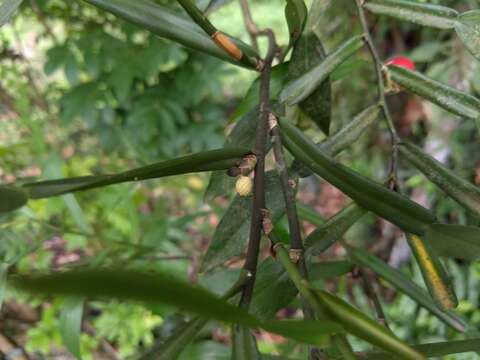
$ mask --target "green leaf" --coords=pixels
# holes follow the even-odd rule
[[[290,38],[290,44],[294,44],[300,37],[303,31],[306,22],[308,10],[303,0],[286,0],[285,16],[289,30]]]
[[[363,36],[355,36],[346,42],[333,52],[326,56],[321,63],[314,67],[309,71],[305,73],[300,77],[287,83],[280,95],[280,101],[285,102],[291,106],[299,103],[309,97],[338,66],[354,54],[358,50],[362,47],[364,43]]]
[[[115,174],[78,177],[23,184],[22,187],[28,194],[30,199],[38,199],[61,195],[72,192],[91,189],[120,183],[144,180],[188,173],[227,169],[237,164],[243,156],[251,152],[247,148],[231,148],[220,149],[202,152],[173,159],[138,168]],[[2,198],[2,193],[0,193],[0,198]]]
[[[376,120],[381,109],[378,105],[374,105],[367,108],[360,113],[349,123],[334,134],[329,136],[324,140],[318,144],[319,149],[329,156],[335,156],[357,141],[360,137]],[[300,175],[298,176],[305,177],[311,175],[311,171],[307,169],[307,168],[296,160],[292,166],[292,169]]]
[[[84,0],[87,2],[141,27],[150,31],[159,36],[179,43],[185,46],[208,54],[230,62],[234,61],[224,51],[220,49],[204,31],[199,26],[189,19],[179,15],[175,12],[168,8],[146,0],[138,0],[134,1],[126,0]],[[236,39],[232,39],[239,48],[246,54],[250,56],[258,57],[253,49],[249,46]],[[239,62],[233,62],[238,65],[245,66]]]
[[[407,240],[421,270],[423,278],[432,297],[439,308],[444,311],[456,308],[458,304],[458,301],[450,279],[436,252],[429,242],[424,240],[417,236],[407,234]]]
[[[233,113],[228,122],[235,122],[246,115],[248,113],[257,109],[259,102],[258,96],[260,91],[260,76],[258,76],[251,85],[242,100]],[[270,82],[270,100],[272,101],[277,99],[286,78],[290,63],[286,62],[272,67]]]
[[[480,228],[472,226],[453,225],[441,224],[433,224],[428,226],[425,239],[437,252],[441,256],[469,260],[473,261],[480,258]]]
[[[314,209],[306,205],[299,203],[297,203],[297,213],[300,219],[309,222],[309,223],[318,227],[322,226],[325,224],[326,220],[321,217]]]
[[[480,352],[480,339],[469,339],[467,340],[451,341],[413,345],[411,347],[428,357],[441,357],[452,354],[456,354],[468,352]],[[383,353],[367,353],[365,356],[365,360],[392,360],[391,354]]]
[[[308,252],[314,255],[318,255],[326,250],[344,235],[351,226],[367,213],[367,211],[360,207],[355,203],[352,203],[333,216],[324,224],[311,233],[305,240],[305,246]]]
[[[60,326],[60,333],[62,337],[63,343],[70,353],[78,359],[81,359],[80,346],[80,340],[81,328],[84,304],[84,299],[81,297],[67,297],[65,300],[60,313],[59,328]]]
[[[216,229],[209,247],[202,264],[201,271],[207,271],[221,264],[235,256],[241,255],[247,245],[251,220],[251,209],[252,197],[241,197],[237,195],[228,208]],[[274,223],[279,220],[285,211],[285,206],[283,196],[277,196],[283,191],[276,171],[269,171],[266,176],[266,199],[267,207],[271,212]]]
[[[315,345],[319,347],[324,347],[329,344],[331,336],[335,334],[344,333],[345,329],[338,323],[333,321],[299,320],[284,320],[280,321],[274,320],[262,322],[260,326],[263,329],[269,332],[307,344]]]
[[[0,185],[0,214],[6,212],[10,212],[15,210],[23,206],[27,203],[28,199],[27,193],[23,190],[19,188],[11,186],[5,185]]]
[[[243,326],[237,325],[233,325],[232,330],[232,353],[231,360],[260,360],[261,358],[257,345],[255,337],[252,334],[249,328]]]
[[[177,359],[180,355],[195,339],[197,335],[207,323],[208,319],[197,317],[178,327],[160,346],[155,346],[151,349],[141,356],[139,360],[148,360],[152,359],[163,360],[168,360]]]
[[[3,0],[3,1],[0,5],[0,27],[1,27],[7,23],[11,18],[21,4],[22,4],[23,0]]]
[[[250,312],[254,315],[265,320],[273,318],[279,310],[288,306],[295,298],[298,292],[294,284],[290,279],[283,266],[277,261],[267,257],[258,267],[252,301],[250,307]]]
[[[370,343],[401,357],[403,359],[410,359],[415,360],[424,359],[424,357],[408,345],[393,334],[390,330],[379,324],[339,298],[324,291],[315,291],[315,293],[324,306],[328,309],[328,312],[346,328],[348,333],[352,334]]]
[[[425,290],[416,284],[405,274],[393,268],[375,256],[360,248],[348,247],[347,249],[352,261],[358,265],[369,268],[399,291],[408,296],[443,322],[458,331],[465,332],[465,322],[452,311],[443,312],[439,309]]]
[[[323,46],[319,38],[312,32],[305,32],[295,44],[289,66],[289,71],[288,75],[291,80],[299,77],[317,65],[325,58],[326,54]],[[330,130],[331,110],[331,84],[329,78],[326,78],[311,95],[301,102],[299,105],[303,112],[310,117],[323,132],[328,135]]]
[[[396,0],[367,0],[363,6],[370,11],[376,14],[390,16],[402,20],[425,26],[441,29],[450,29],[455,27],[456,21],[458,14],[455,10],[450,8],[431,4],[427,4],[414,1]]]
[[[480,216],[480,189],[476,186],[460,177],[441,163],[426,153],[416,146],[406,141],[401,141],[399,148],[400,153],[413,165],[419,170],[431,181],[465,208]]]
[[[324,261],[308,265],[308,276],[310,281],[323,280],[328,279],[336,277],[341,276],[352,271],[354,266],[352,262],[344,260],[340,260],[338,261]]]
[[[12,276],[9,280],[12,285],[21,290],[37,293],[73,296],[98,297],[128,301],[138,301],[151,304],[160,303],[178,308],[211,319],[253,328],[260,328],[298,341],[320,346],[325,345],[332,333],[337,333],[343,331],[342,327],[333,322],[307,321],[272,321],[262,322],[241,308],[232,305],[201,288],[193,286],[168,274],[158,272],[130,271],[119,269],[89,269],[47,274],[23,275]],[[305,330],[299,333],[300,328]]]
[[[480,60],[480,10],[473,10],[464,13],[459,16],[457,21],[455,25],[455,29],[457,34],[464,44],[465,46],[477,60]]]
[[[444,84],[429,78],[420,73],[408,70],[397,66],[392,65],[388,67],[388,74],[391,79],[407,90],[416,94],[455,114],[469,119],[476,120],[480,118],[480,100],[473,96],[457,90]]]
[[[208,4],[205,8],[204,12],[205,14],[209,14],[227,4],[233,1],[231,0],[210,0]]]
[[[302,162],[313,171],[349,196],[360,206],[375,213],[403,229],[414,234],[423,234],[425,225],[435,222],[436,218],[431,212],[401,194],[394,192],[342,165],[337,163],[331,158],[325,154],[296,128],[283,119],[280,119],[280,123],[284,142],[287,148],[294,156],[298,160]]]

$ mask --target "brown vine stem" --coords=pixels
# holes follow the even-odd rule
[[[248,2],[248,0],[239,0],[242,12],[245,25],[245,26],[250,37],[252,46],[255,50],[259,50],[257,38],[259,31],[254,21],[253,20],[250,10]]]
[[[398,187],[397,172],[398,174],[398,144],[400,139],[394,125],[386,99],[385,90],[385,83],[382,70],[383,65],[373,41],[368,25],[365,13],[362,5],[364,1],[362,0],[355,0],[361,24],[363,29],[365,40],[373,61],[375,65],[378,90],[378,100],[381,107],[391,136],[392,144],[392,157],[389,176],[390,182],[390,187],[396,190]]]
[[[240,304],[243,307],[248,308],[252,298],[255,279],[262,232],[263,211],[265,208],[265,167],[266,145],[268,134],[268,120],[270,112],[270,80],[272,64],[276,51],[276,45],[274,33],[269,29],[259,31],[260,35],[268,36],[269,44],[268,52],[264,61],[264,66],[261,72],[260,83],[260,100],[259,113],[254,150],[257,160],[255,168],[253,195],[252,215],[251,220],[250,235],[244,269],[251,272],[252,276],[243,289]]]
[[[388,322],[379,299],[373,285],[370,281],[364,268],[360,267],[358,270],[363,282],[364,291],[367,296],[371,302],[375,310],[378,323],[379,323],[387,328],[389,328]]]

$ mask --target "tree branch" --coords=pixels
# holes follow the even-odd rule
[[[249,7],[248,2],[248,0],[239,0],[241,8],[243,15],[245,26],[250,37],[252,46],[255,50],[259,51],[257,37],[259,31],[254,21],[253,20]]]
[[[362,6],[363,0],[355,0],[360,20],[364,33],[365,40],[375,66],[376,72],[378,92],[378,99],[391,136],[392,146],[392,157],[389,175],[390,188],[398,189],[397,181],[398,165],[398,149],[399,137],[394,125],[386,99],[385,92],[385,84],[382,69],[383,65],[373,41],[368,25],[365,13]]]
[[[269,47],[260,79],[260,100],[259,113],[254,151],[257,158],[255,169],[252,212],[250,232],[250,238],[247,251],[246,261],[244,265],[244,269],[250,271],[252,275],[251,280],[245,285],[240,302],[241,306],[248,307],[251,301],[255,279],[262,232],[263,211],[265,207],[265,167],[266,145],[268,134],[268,119],[270,111],[270,80],[272,64],[276,51],[276,44],[274,35],[271,30],[265,30],[260,33],[267,35],[269,42]]]

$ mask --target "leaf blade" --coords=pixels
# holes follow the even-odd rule
[[[478,120],[480,117],[480,100],[473,96],[465,93],[439,82],[429,78],[425,75],[396,66],[390,65],[388,68],[388,73],[392,80],[409,91],[414,93],[428,100],[446,110],[454,114],[465,117],[472,120]]]
[[[300,77],[287,83],[280,95],[280,101],[285,102],[290,106],[294,105],[302,101],[312,94],[323,81],[327,78],[330,73],[362,47],[364,43],[363,36],[355,36],[344,43],[337,49],[326,56],[322,62]]]
[[[368,10],[379,15],[386,15],[391,17],[425,26],[441,29],[450,29],[455,27],[456,21],[458,14],[455,10],[447,7],[430,4],[426,4],[412,1],[394,0],[367,0],[363,6]]]
[[[82,322],[84,298],[80,297],[67,297],[64,302],[63,306],[60,313],[59,327],[63,343],[70,353],[80,360],[81,360],[80,343],[81,326]]]

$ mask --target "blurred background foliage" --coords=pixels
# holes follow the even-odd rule
[[[256,74],[165,41],[81,2],[54,0],[26,0],[20,12],[0,34],[0,175],[2,183],[114,172],[191,152],[220,147],[231,127],[231,117]],[[203,199],[209,175],[188,175],[163,180],[111,187],[105,189],[32,202],[14,215],[0,216],[0,263],[16,266],[20,270],[60,269],[87,262],[166,270],[216,291],[227,288],[232,280],[232,269],[221,268],[213,275],[198,274],[203,253],[234,189],[207,204]],[[125,359],[169,335],[176,324],[185,320],[170,309],[102,301],[89,301],[85,310],[81,343],[83,359]],[[480,96],[480,66],[450,32],[427,29],[386,18],[370,16],[371,29],[384,59],[400,54],[409,56],[423,74]],[[402,94],[389,98],[400,134],[414,141],[465,178],[480,185],[480,144],[474,123],[457,118],[418,98]],[[28,351],[32,359],[69,359],[60,337],[59,318],[64,303],[60,300],[39,302],[25,295],[8,293],[0,315],[0,339]],[[366,52],[346,62],[334,75],[333,129],[338,129],[375,98],[374,73]],[[426,342],[458,336],[408,298],[399,295],[385,283],[378,284],[392,330],[408,342]],[[392,225],[370,216],[349,231],[346,239],[370,250],[423,285],[418,270],[400,233]],[[387,172],[390,141],[383,123],[378,123],[339,159],[376,180],[384,178]],[[319,1],[325,10],[317,31],[327,49],[332,49],[353,34],[361,32],[353,0]],[[463,224],[477,223],[464,210],[404,163],[400,173],[414,200],[435,207],[441,220]],[[461,300],[459,309],[470,325],[466,337],[477,334],[480,324],[480,266],[450,261],[448,265]],[[312,177],[302,182],[300,200],[328,217],[342,208],[348,200],[333,187]],[[228,328],[210,325],[200,337],[184,354],[182,359],[230,359]],[[250,0],[254,20],[262,27],[272,27],[281,45],[288,43],[283,0]],[[249,41],[237,1],[217,1],[209,16],[218,28]],[[370,312],[361,283],[352,273],[324,281],[328,289],[335,289],[365,311]],[[265,333],[257,333],[261,352],[302,359],[302,347]],[[480,1],[430,0],[462,11],[480,6]],[[324,136],[299,115],[298,122],[317,141]],[[343,258],[342,248],[332,248],[324,258]],[[175,1],[159,1],[181,11]],[[292,317],[287,308],[277,316]],[[473,354],[450,358],[473,359]],[[305,232],[311,231],[312,225],[305,221]],[[201,0],[198,5],[204,9],[209,2]],[[354,343],[361,350],[365,344]]]

